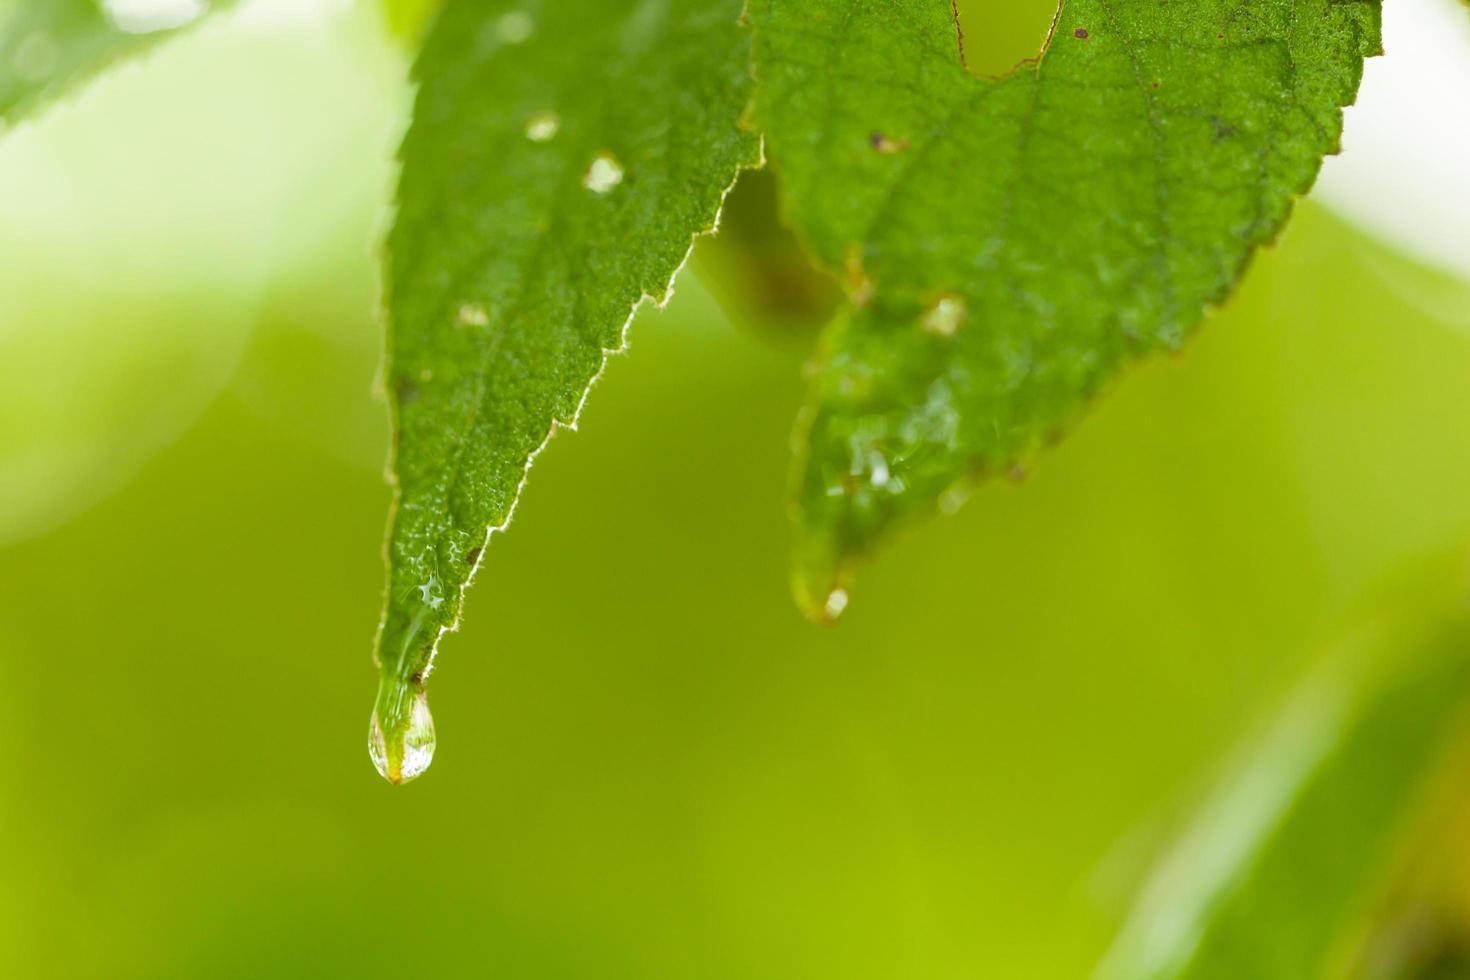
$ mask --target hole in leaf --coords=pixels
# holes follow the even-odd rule
[[[1058,10],[1057,0],[957,0],[967,66],[976,74],[994,76],[1007,74],[1021,61],[1038,57]]]
[[[814,332],[829,321],[843,302],[841,288],[830,276],[818,270],[794,234],[782,222],[779,212],[779,187],[773,172],[763,169],[744,172],[724,202],[717,236],[701,238],[697,245],[693,262],[723,308],[739,323],[766,334],[773,340],[790,339],[806,346]]]

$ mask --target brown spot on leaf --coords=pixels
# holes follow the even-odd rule
[[[1090,35],[1088,30],[1084,28],[1078,27],[1073,32],[1075,38],[1082,39],[1088,39]]]
[[[894,155],[908,148],[909,144],[907,140],[894,138],[880,132],[873,132],[870,137],[870,143],[874,150],[883,155]]]
[[[484,548],[476,547],[467,552],[465,556],[466,563],[472,566],[477,564]]]

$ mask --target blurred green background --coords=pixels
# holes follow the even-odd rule
[[[843,625],[827,632],[804,623],[786,595],[784,499],[788,438],[809,337],[732,321],[687,270],[667,311],[645,309],[582,420],[540,459],[511,533],[497,538],[431,686],[440,743],[433,771],[397,790],[375,775],[365,753],[385,511],[385,409],[371,394],[380,344],[375,263],[408,96],[403,58],[360,8],[278,6],[212,22],[6,136],[0,149],[0,655],[7,677],[0,768],[0,976],[17,977],[949,978],[1086,976],[1108,946],[1147,867],[1205,790],[1227,750],[1272,710],[1385,584],[1470,542],[1470,295],[1462,283],[1404,260],[1311,203],[1184,355],[1136,369],[1023,484],[990,486],[959,512],[898,542],[865,572]],[[1045,24],[1028,8],[979,65],[1004,65],[1012,39]]]

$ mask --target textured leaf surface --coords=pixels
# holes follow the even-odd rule
[[[1401,838],[1424,803],[1429,776],[1446,760],[1445,744],[1470,695],[1470,624],[1460,619],[1404,647],[1402,637],[1353,654],[1304,690],[1266,738],[1239,759],[1239,766],[1161,867],[1098,973],[1099,980],[1282,980],[1343,975],[1339,959],[1354,947],[1354,930],[1382,891]]]
[[[785,211],[818,259],[844,279],[852,311],[830,327],[804,428],[806,449],[798,477],[798,599],[818,619],[840,612],[851,563],[894,526],[939,504],[948,510],[976,478],[1010,469],[1055,435],[1127,361],[1152,351],[1177,349],[1209,304],[1223,300],[1256,246],[1271,240],[1338,140],[1342,106],[1354,98],[1364,57],[1379,50],[1379,6],[1367,0],[1073,0],[1063,4],[1044,55],[997,81],[969,74],[948,0],[750,0],[748,16],[755,32],[756,117],[783,188]]]
[[[193,20],[210,6],[219,7],[224,3],[186,2],[140,10],[137,3],[107,3],[97,0],[0,0],[0,122],[10,124],[62,93],[70,84],[119,58],[132,54],[178,27]]]
[[[461,1],[444,6],[417,65],[420,87],[413,125],[403,146],[400,212],[390,239],[388,388],[395,415],[397,503],[389,538],[389,584],[378,652],[382,676],[374,718],[373,747],[384,773],[396,782],[426,765],[431,741],[421,687],[439,637],[457,622],[462,595],[491,531],[509,520],[526,468],[555,425],[570,425],[607,352],[621,348],[626,323],[641,297],[664,297],[696,234],[709,229],[739,168],[758,160],[758,140],[738,126],[748,99],[749,37],[739,28],[740,0],[617,0],[597,3]]]

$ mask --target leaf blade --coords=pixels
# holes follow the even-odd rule
[[[797,463],[797,597],[810,616],[827,620],[841,607],[853,564],[891,531],[942,504],[948,510],[980,477],[1006,472],[1053,439],[1124,365],[1150,352],[1177,349],[1208,307],[1226,297],[1256,247],[1272,239],[1338,139],[1342,105],[1353,100],[1365,56],[1379,49],[1377,4],[1276,0],[1174,4],[1125,0],[1073,0],[1062,7],[1044,55],[998,80],[968,74],[951,5],[941,0],[872,0],[862,3],[750,0],[757,83],[754,115],[784,186],[786,212],[819,260],[846,281],[851,311],[829,329],[802,428],[805,455]]]
[[[48,0],[44,4],[21,0],[0,0],[0,124],[11,125],[65,93],[71,86],[120,59],[139,53],[153,43],[196,21],[202,13],[224,6],[231,0],[201,0],[196,10],[183,9],[176,27],[168,17],[158,21],[111,17],[100,0]]]
[[[440,0],[381,0],[382,15],[391,34],[404,43],[414,45],[421,41],[428,25],[441,5]]]
[[[608,354],[620,350],[632,312],[644,298],[665,298],[698,233],[709,231],[738,169],[758,162],[759,141],[738,126],[748,93],[749,40],[738,27],[739,0],[618,0],[595,8],[563,3],[463,3],[443,7],[418,62],[420,89],[413,124],[403,146],[398,218],[389,240],[389,345],[385,374],[394,420],[395,510],[389,533],[389,583],[377,650],[381,678],[373,725],[390,780],[401,778],[405,747],[438,640],[457,624],[464,594],[490,534],[508,523],[530,464],[558,426],[571,427]]]
[[[1346,650],[1300,690],[1266,736],[1239,757],[1233,771],[1161,863],[1096,974],[1097,980],[1188,980],[1248,976],[1268,980],[1333,975],[1355,929],[1382,889],[1397,845],[1426,801],[1425,791],[1446,759],[1446,745],[1463,720],[1470,691],[1470,621],[1439,609],[1427,623],[1393,625],[1357,648]]]

